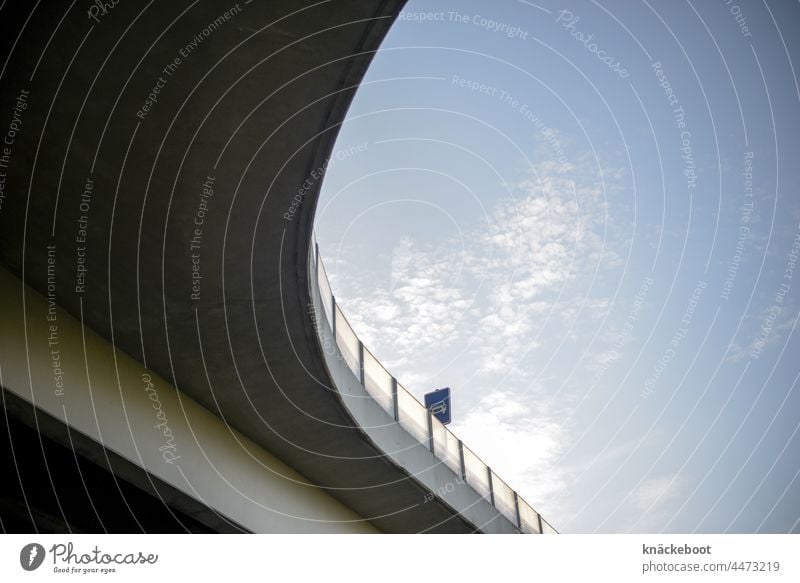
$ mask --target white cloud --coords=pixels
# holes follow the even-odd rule
[[[630,496],[633,509],[640,511],[647,511],[660,501],[665,501],[678,496],[684,487],[684,481],[671,476],[664,476],[643,481],[637,488],[632,491]]]
[[[646,480],[640,483],[631,493],[629,503],[623,507],[623,512],[629,516],[622,522],[631,525],[629,531],[636,532],[658,532],[672,516],[676,506],[684,497],[689,486],[689,481],[683,476],[664,476]]]
[[[745,315],[742,326],[736,338],[746,337],[749,342],[744,346],[737,342],[731,343],[726,360],[727,362],[736,363],[745,359],[759,358],[764,353],[779,346],[783,345],[787,337],[792,334],[798,318],[797,309],[791,299],[781,306],[774,304],[770,309],[764,308],[754,315]],[[776,316],[772,317],[771,310],[775,310]]]
[[[452,429],[468,444],[478,444],[472,449],[495,470],[497,474],[519,492],[529,503],[542,512],[555,510],[555,495],[565,488],[566,474],[556,462],[562,452],[565,430],[556,417],[536,407],[534,400],[503,391],[496,391],[484,396]]]
[[[391,254],[388,281],[373,277],[366,283],[351,281],[349,289],[365,291],[341,299],[344,312],[363,341],[408,389],[433,386],[440,371],[448,385],[456,375],[462,381],[456,388],[459,405],[469,407],[456,421],[462,438],[477,449],[507,481],[535,505],[546,500],[545,510],[568,513],[558,494],[568,485],[567,473],[557,463],[569,436],[562,421],[578,397],[566,391],[559,398],[558,408],[542,409],[543,394],[554,392],[555,381],[548,389],[530,380],[540,373],[544,358],[536,350],[554,345],[551,329],[569,340],[595,332],[597,321],[609,310],[609,300],[591,287],[591,276],[602,262],[618,264],[619,258],[604,241],[607,219],[600,174],[589,165],[543,163],[515,189],[515,198],[501,201],[489,215],[486,223],[463,230],[463,240],[423,245],[409,235],[396,242]],[[576,354],[563,357],[574,363]]]
[[[601,234],[605,219],[598,174],[569,165],[545,162],[538,167],[534,175],[519,184],[516,198],[503,201],[491,214],[487,223],[466,232],[466,247],[445,241],[439,250],[420,248],[410,236],[398,241],[392,253],[389,286],[369,289],[369,293],[343,300],[349,319],[366,342],[392,358],[417,354],[445,344],[464,343],[467,338],[481,339],[474,355],[479,359],[481,373],[492,373],[512,363],[497,354],[508,346],[536,347],[540,343],[534,340],[548,319],[569,323],[583,309],[587,315],[605,313],[609,302],[604,298],[587,298],[585,284],[576,286],[576,278],[592,273],[598,262],[617,259],[605,246]]]

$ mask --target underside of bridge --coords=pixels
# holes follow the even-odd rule
[[[165,484],[153,469],[140,467],[68,423],[72,411],[57,405],[72,381],[91,375],[91,364],[85,356],[50,362],[31,359],[30,345],[59,346],[59,323],[68,316],[167,385],[172,392],[192,398],[230,429],[267,451],[377,530],[393,532],[466,532],[481,530],[439,499],[422,506],[426,489],[371,442],[350,416],[328,376],[309,309],[309,244],[323,166],[357,86],[404,0],[355,0],[223,3],[205,0],[149,3],[5,3],[0,13],[0,37],[4,58],[0,112],[2,192],[0,211],[0,264],[18,284],[3,287],[5,314],[22,314],[22,326],[0,354],[0,378],[4,391],[4,468],[22,456],[41,471],[35,457],[52,457],[65,467],[58,483],[40,484],[35,496],[28,469],[2,488],[3,529],[66,530],[254,530],[236,520],[198,505],[185,487]],[[122,493],[95,512],[103,521],[76,521],[53,498],[97,495],[100,490]],[[27,296],[32,290],[45,300],[48,312],[32,316]],[[55,320],[29,334],[31,319],[50,319]],[[129,519],[144,513],[151,518],[147,525]],[[86,447],[74,445],[69,427]],[[49,377],[30,373],[43,366]],[[39,404],[53,402],[49,414]],[[22,494],[30,488],[32,503]]]

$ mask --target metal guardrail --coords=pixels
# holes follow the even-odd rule
[[[343,360],[372,398],[398,423],[419,442],[428,448],[432,453],[524,533],[545,534],[557,534],[556,530],[520,496],[445,426],[438,421],[421,403],[390,374],[363,344],[352,329],[336,301],[320,256],[318,245],[314,239],[311,264],[316,272],[310,279],[316,287],[323,304],[322,312],[330,325],[338,349]]]

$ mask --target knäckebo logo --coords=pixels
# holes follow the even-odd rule
[[[23,547],[20,553],[20,563],[23,569],[27,571],[32,571],[40,567],[44,560],[46,555],[44,547],[37,543],[29,543]]]

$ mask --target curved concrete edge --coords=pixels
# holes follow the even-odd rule
[[[45,59],[40,66],[19,147],[35,148],[36,132],[47,126],[54,137],[35,161],[17,156],[9,184],[31,185],[29,197],[7,198],[0,221],[0,262],[45,296],[51,279],[58,284],[57,305],[126,353],[312,482],[378,529],[389,532],[468,532],[474,529],[439,501],[414,508],[427,491],[362,435],[338,395],[318,390],[330,382],[308,314],[307,256],[320,182],[312,184],[292,221],[283,216],[301,185],[329,155],[355,89],[405,0],[345,0],[332,3],[255,2],[248,5],[247,22],[256,31],[301,6],[315,7],[257,33],[232,26],[221,29],[205,47],[215,55],[231,55],[209,78],[207,58],[188,59],[180,68],[182,83],[173,83],[144,121],[133,115],[152,83],[152,74],[171,60],[185,35],[220,12],[219,3],[203,0],[185,26],[168,27],[173,14],[164,9],[145,14],[148,30],[170,30],[138,68],[145,47],[120,52],[113,70],[103,70],[105,50],[115,45],[129,20],[119,11],[91,34],[92,51],[75,60],[75,73],[64,80],[63,95],[71,97],[52,119],[46,116],[48,85],[62,73],[63,62]],[[188,256],[201,187],[211,168],[216,168],[213,209],[204,218],[202,245],[202,299],[191,298],[193,265]],[[80,292],[75,291],[75,227],[87,175],[94,183],[84,262],[89,276]],[[92,93],[97,106],[72,135],[73,113],[93,75],[102,75]],[[70,18],[65,21],[64,36],[51,47],[69,48],[84,29]],[[14,74],[2,98],[11,100],[14,87],[29,80],[22,60],[6,71]],[[122,112],[111,117],[101,152],[95,140],[104,129],[102,112]],[[49,42],[46,35],[28,35],[29,53]],[[25,10],[17,21],[1,22],[14,34],[25,21]],[[49,220],[57,198],[60,202],[54,236]],[[280,88],[266,107],[260,105],[268,90]],[[58,14],[58,5],[51,4],[41,17]],[[130,86],[120,77],[134,71]],[[234,93],[222,91],[236,81]],[[225,146],[218,168],[215,160]],[[186,92],[197,81],[197,91]]]
[[[338,393],[343,405],[365,437],[372,444],[407,475],[407,479],[415,481],[421,485],[425,493],[420,497],[419,505],[434,503],[444,504],[452,513],[468,523],[474,532],[497,534],[521,533],[519,529],[449,467],[391,417],[366,390],[347,365],[336,343],[334,335],[323,309],[319,291],[315,283],[317,279],[317,264],[312,243],[309,262],[309,290],[314,305],[316,326],[320,351],[323,355],[328,373],[333,385],[330,389]]]
[[[247,533],[251,531],[163,480],[78,430],[19,396],[8,388],[0,386],[0,408],[5,409],[5,414],[29,427],[45,437],[60,445],[67,447],[76,455],[91,462],[111,475],[119,489],[119,480],[123,480],[148,494],[168,507],[195,520],[210,530],[208,532],[230,534]],[[182,523],[180,518],[176,517],[177,522]]]
[[[298,17],[252,39],[252,45],[214,73],[216,81],[203,84],[183,110],[183,92],[167,92],[136,135],[134,115],[113,116],[93,177],[95,183],[86,264],[92,276],[81,295],[67,291],[74,279],[72,253],[79,207],[76,196],[84,186],[103,115],[85,116],[75,136],[68,131],[85,84],[103,66],[104,50],[118,41],[122,19],[108,20],[91,35],[92,53],[76,61],[76,72],[64,81],[63,93],[72,97],[58,117],[45,117],[47,86],[63,68],[62,59],[43,60],[23,134],[30,149],[38,128],[51,127],[57,136],[34,162],[19,156],[12,181],[31,186],[34,197],[7,199],[0,230],[0,260],[45,296],[48,288],[48,243],[66,251],[54,266],[60,287],[58,305],[120,349],[120,362],[125,354],[159,372],[169,393],[180,387],[181,402],[191,402],[220,422],[216,413],[266,451],[326,490],[332,497],[377,528],[393,532],[438,531],[468,532],[476,529],[442,497],[412,511],[402,511],[422,499],[436,480],[421,481],[390,456],[372,458],[386,451],[361,428],[338,390],[326,395],[318,389],[328,373],[317,334],[309,322],[308,256],[319,182],[308,192],[294,222],[287,223],[282,216],[296,188],[329,154],[354,90],[404,0],[352,0],[334,3],[304,3],[326,9]],[[230,127],[239,118],[221,109],[206,122],[204,109],[218,97],[219,88],[248,70],[256,58],[284,46],[284,37],[298,38],[342,19],[352,22],[280,53],[281,58],[255,71],[232,97],[233,109],[245,111],[263,98],[264,87],[279,87],[296,71],[316,71],[278,95],[272,107],[259,108],[228,149],[217,176],[218,194],[231,190],[230,176],[237,176],[267,128],[281,128],[257,159],[237,196],[236,212],[230,215],[231,225],[253,237],[228,237],[225,214],[206,217],[203,301],[195,305],[188,298],[190,268],[183,236],[191,232],[199,185]],[[176,154],[161,158],[152,179],[136,169],[156,168],[151,138],[180,114],[179,129],[164,142],[165,152],[183,152],[194,129],[203,148],[193,147],[184,161]],[[140,70],[119,103],[120,111],[134,112],[152,82],[150,71]],[[147,59],[153,66],[168,63],[187,28],[170,33]],[[274,13],[284,14],[283,3],[250,3],[249,25],[266,24]],[[121,79],[109,70],[97,86],[97,102],[111,106]],[[66,168],[54,241],[49,222],[27,218],[49,216],[59,189],[55,188],[58,167]],[[206,46],[219,55],[240,41],[236,28],[228,27]],[[206,61],[196,58],[180,68],[186,79],[205,79]],[[196,4],[195,25],[218,13],[220,6],[210,0]],[[137,70],[138,51],[123,51],[115,68],[121,72]],[[7,70],[14,75],[9,90],[28,79],[23,61]],[[170,11],[152,11],[146,25],[159,31]],[[18,387],[26,395],[39,388],[21,369]],[[11,358],[18,358],[27,341],[17,327]],[[82,29],[67,19],[68,41],[78,40]],[[28,35],[26,46],[49,43],[47,36]],[[301,106],[303,113],[284,126],[285,114]],[[41,362],[33,374],[46,383],[47,365]],[[142,193],[171,192],[174,196],[150,196],[144,209]],[[253,520],[244,504],[235,511],[248,523]],[[359,487],[390,483],[360,495]],[[348,60],[319,68],[335,55]],[[247,264],[253,248],[260,250],[258,260]],[[198,310],[203,314],[202,335],[195,319]],[[181,180],[174,180],[171,170],[181,167]],[[81,374],[83,363],[77,355],[74,370]],[[68,153],[73,161],[65,167],[60,162]],[[262,186],[272,185],[265,203]],[[52,49],[73,46],[56,41]]]
[[[161,500],[180,509],[211,528],[224,532],[247,530],[252,532],[363,533],[377,532],[373,525],[205,408],[59,308],[47,305],[47,300],[10,273],[0,267],[0,383],[11,404],[6,410],[37,430],[102,466],[111,465],[118,476],[151,493],[163,494],[158,484],[168,485]]]

